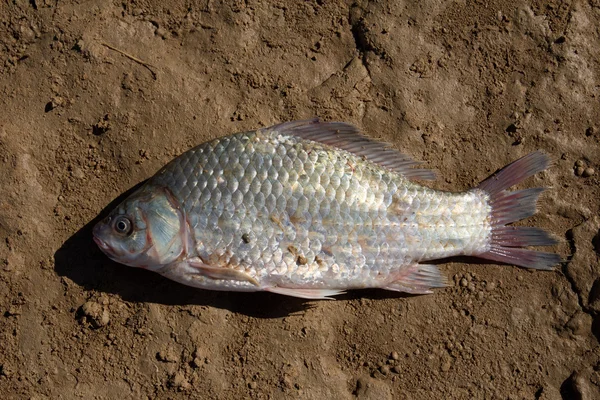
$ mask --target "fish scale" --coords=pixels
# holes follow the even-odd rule
[[[435,267],[421,262],[457,255],[475,255],[500,261],[509,256],[515,264],[544,270],[560,259],[554,254],[521,249],[536,236],[535,244],[552,244],[551,238],[541,230],[522,234],[517,229],[512,238],[504,225],[532,214],[539,193],[529,188],[522,193],[504,191],[509,186],[547,167],[547,157],[541,153],[532,153],[501,171],[495,181],[486,180],[479,187],[462,193],[442,192],[421,185],[413,180],[432,178],[430,171],[415,168],[411,159],[361,135],[350,124],[310,121],[291,122],[255,131],[235,134],[202,144],[184,153],[169,163],[94,229],[97,244],[112,258],[130,265],[148,268],[187,285],[220,290],[265,290],[306,298],[323,298],[346,289],[377,287],[414,293],[428,293],[430,288],[444,286],[445,280]],[[116,223],[124,218],[134,225],[129,233],[115,235]],[[144,221],[146,242],[135,221]],[[514,261],[517,253],[526,259],[520,263]]]
[[[373,275],[382,280],[398,265],[419,261],[428,255],[425,249],[411,249],[400,240],[409,221],[400,224],[401,215],[388,212],[393,194],[399,194],[404,202],[418,209],[422,204],[429,203],[430,214],[419,219],[425,224],[433,218],[445,219],[437,210],[447,210],[424,187],[421,191],[401,175],[377,169],[348,153],[337,152],[316,143],[306,146],[296,137],[282,137],[279,132],[263,133],[247,132],[197,147],[167,166],[147,183],[168,188],[184,207],[186,214],[200,216],[193,228],[196,238],[204,238],[195,255],[207,260],[218,253],[220,262],[263,278],[268,277],[276,284],[274,272],[284,275],[286,281],[296,284],[325,285],[340,279],[340,284],[359,287],[369,286]],[[237,190],[245,197],[243,203],[237,205],[229,199],[239,196],[229,188],[231,180],[218,182],[220,178],[240,164],[240,159],[245,159],[246,169],[239,170]],[[430,250],[430,243],[443,237],[447,224],[433,225],[429,239],[417,222],[413,231]],[[338,265],[338,272],[329,274],[317,273],[316,257],[326,262]],[[435,251],[442,257],[451,255],[464,245],[452,246],[447,242],[437,246],[442,249]],[[261,240],[245,244],[241,237],[246,230]],[[277,247],[285,254],[280,261],[268,257]],[[397,245],[383,248],[378,244],[394,237]],[[321,239],[309,239],[309,232],[324,232]],[[281,229],[272,217],[281,218],[289,230]],[[457,203],[465,200],[468,195],[454,196]],[[396,191],[399,186],[407,187],[402,195]],[[298,257],[306,257],[306,263],[298,264]],[[282,189],[273,193],[273,182]],[[330,249],[329,254],[321,250],[323,245]],[[283,251],[294,245],[297,251]],[[319,179],[326,170],[328,179]],[[352,162],[354,173],[347,173]],[[290,190],[285,194],[284,185]],[[195,187],[204,187],[196,192]],[[233,218],[227,212],[237,216]]]

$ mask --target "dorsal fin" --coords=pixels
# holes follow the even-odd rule
[[[408,156],[389,147],[389,144],[371,139],[360,133],[359,129],[350,124],[341,122],[322,122],[317,118],[312,119],[286,122],[263,129],[269,132],[278,132],[284,135],[292,135],[350,152],[357,156],[362,157],[381,166],[401,174],[410,179],[435,180],[435,173],[428,169],[411,168],[420,163]]]

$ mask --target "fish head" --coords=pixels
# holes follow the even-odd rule
[[[156,270],[179,259],[186,252],[187,240],[187,225],[182,210],[168,189],[145,185],[123,202],[93,228],[93,237],[95,242],[108,257],[117,262],[130,266]]]

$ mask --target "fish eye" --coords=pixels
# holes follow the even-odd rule
[[[116,219],[114,224],[113,226],[117,233],[125,235],[129,235],[130,234],[132,230],[132,226],[131,222],[128,218],[121,216]]]

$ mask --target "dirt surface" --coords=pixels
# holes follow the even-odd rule
[[[16,0],[0,4],[0,395],[1,399],[288,398],[323,399],[440,399],[445,398],[600,399],[600,188],[600,4],[597,0],[565,2],[469,1],[365,2],[306,1],[302,2],[214,1],[92,1]],[[545,228],[565,240],[554,248],[568,261],[554,272],[534,272],[509,266],[453,260],[440,266],[455,285],[427,296],[402,296],[375,290],[356,292],[335,301],[306,302],[276,295],[208,292],[182,286],[152,273],[122,266],[108,260],[91,240],[91,226],[118,196],[148,177],[175,155],[207,139],[284,121],[315,116],[354,123],[371,136],[385,140],[440,172],[432,187],[453,190],[469,188],[505,164],[538,148],[553,156],[555,166],[524,184],[548,186],[537,215],[523,223]]]

